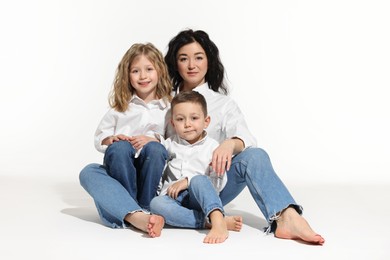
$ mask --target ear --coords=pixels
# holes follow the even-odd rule
[[[211,120],[210,116],[206,116],[205,121],[205,128],[207,128],[211,121]]]

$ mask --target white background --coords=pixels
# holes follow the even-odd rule
[[[386,1],[331,1],[214,1],[208,0],[186,1],[124,1],[115,0],[65,1],[22,1],[1,1],[0,8],[0,112],[1,129],[0,175],[69,176],[77,180],[80,170],[88,163],[102,161],[102,155],[93,148],[93,134],[98,123],[108,108],[107,97],[112,84],[116,67],[123,55],[132,44],[138,42],[152,42],[165,54],[168,41],[181,30],[188,28],[205,30],[220,49],[222,60],[226,68],[232,96],[239,104],[260,146],[268,152],[279,176],[287,183],[389,183],[390,111],[389,93],[390,81],[390,9]]]

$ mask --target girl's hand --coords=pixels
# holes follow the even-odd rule
[[[102,141],[102,145],[106,145],[108,146],[115,142],[122,140],[129,141],[129,137],[125,135],[119,134],[120,135],[115,135],[107,137]]]
[[[155,138],[143,135],[139,135],[137,136],[133,136],[129,137],[128,141],[132,144],[133,147],[137,150],[141,149],[143,146],[152,141],[154,141],[158,142],[159,141]]]
[[[179,193],[183,190],[187,189],[188,187],[188,179],[186,178],[184,179],[183,179],[174,183],[168,187],[167,191],[167,195],[174,199],[176,199]]]

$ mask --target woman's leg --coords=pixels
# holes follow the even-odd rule
[[[137,200],[140,206],[146,209],[149,209],[149,205],[151,200],[157,195],[157,191],[160,181],[166,162],[168,155],[166,148],[161,144],[157,142],[148,142],[142,149],[138,157],[135,162],[135,165],[137,169],[137,185],[138,189],[137,196]]]
[[[269,224],[266,232],[274,232],[276,237],[286,239],[295,239],[302,240],[309,243],[321,245],[326,241],[322,237],[313,231],[305,219],[301,216],[302,212],[302,207],[297,204],[285,186],[276,174],[271,164],[268,154],[263,150],[259,148],[248,148],[233,158],[232,165],[228,173],[228,183],[219,195],[224,206],[232,200],[247,186],[253,198],[265,217]]]
[[[294,206],[300,214],[302,211],[301,206],[297,205],[290,193],[275,172],[273,168],[268,154],[263,150],[259,148],[248,148],[234,157],[232,163],[230,170],[227,172],[228,176],[228,181],[225,187],[219,195],[224,206],[232,200],[247,186],[253,198],[266,219],[271,224],[276,218],[278,213],[290,206]]]

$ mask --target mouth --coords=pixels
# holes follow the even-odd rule
[[[139,82],[138,84],[141,86],[145,86],[149,85],[150,81],[146,82]]]

